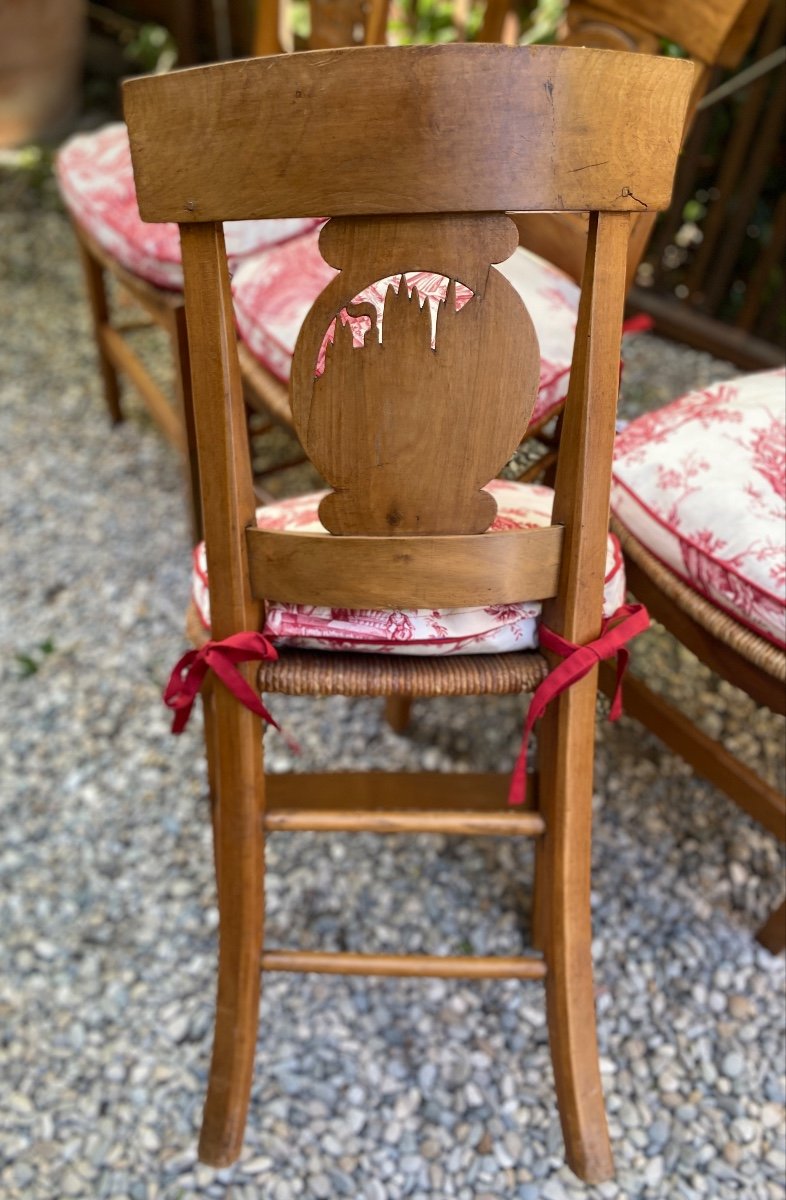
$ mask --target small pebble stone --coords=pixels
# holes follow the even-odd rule
[[[739,1052],[733,1051],[726,1055],[723,1059],[720,1066],[721,1072],[726,1078],[734,1080],[738,1078],[745,1070],[745,1059]]]

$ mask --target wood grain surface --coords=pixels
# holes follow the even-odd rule
[[[127,81],[122,88],[140,209],[143,220],[190,222],[271,217],[519,210],[642,210],[667,208],[693,73],[692,63],[578,48],[450,45],[413,47],[366,47],[246,60]]]

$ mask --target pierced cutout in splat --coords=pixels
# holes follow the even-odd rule
[[[303,325],[295,348],[290,385],[293,419],[307,454],[334,490],[320,505],[320,519],[331,533],[364,535],[461,534],[485,532],[495,517],[496,504],[484,487],[512,455],[527,427],[536,398],[539,374],[539,349],[531,319],[517,293],[491,264],[508,258],[517,244],[517,229],[506,216],[333,218],[322,231],[319,245],[324,258],[341,271],[316,300]],[[449,280],[445,300],[439,301],[433,345],[430,306],[420,304],[417,290],[386,288],[380,341],[376,305],[351,303],[374,281],[426,269]],[[324,372],[315,377],[315,365],[328,325],[346,309],[351,319],[366,318],[373,333],[364,337],[362,348],[353,347],[352,328],[336,320],[334,343],[326,347]],[[472,295],[457,311],[459,286]]]
[[[315,378],[319,378],[324,372],[328,346],[334,344],[336,327],[343,326],[351,330],[353,347],[358,348],[364,347],[366,335],[375,327],[378,342],[383,338],[383,324],[385,300],[388,288],[398,293],[403,285],[410,294],[416,296],[421,307],[427,307],[431,317],[431,348],[436,348],[436,323],[441,302],[445,301],[450,283],[450,278],[425,271],[418,271],[389,277],[378,281],[365,288],[329,325],[322,340],[315,367]],[[472,297],[472,291],[457,281],[455,291],[455,306],[460,310]]]

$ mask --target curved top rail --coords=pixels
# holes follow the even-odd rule
[[[640,211],[667,208],[691,85],[692,64],[677,60],[583,48],[446,45],[409,47],[361,47],[237,61],[126,81],[123,90],[140,210],[145,221],[201,222],[295,216],[560,210]]]

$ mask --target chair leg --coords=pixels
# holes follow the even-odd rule
[[[208,677],[203,685],[202,698],[204,737],[211,821],[213,834],[214,866],[218,880],[218,863],[217,852],[219,843],[218,826],[218,780],[217,776],[218,750],[213,703],[213,693],[212,680]]]
[[[385,707],[385,717],[392,730],[398,734],[403,734],[409,727],[412,702],[412,697],[395,695],[386,698]]]
[[[258,1029],[262,946],[264,923],[264,837],[262,823],[264,784],[260,720],[243,708],[218,684],[213,693],[214,710],[212,720],[216,743],[230,752],[218,755],[214,765],[217,781],[216,854],[219,912],[219,959],[215,1033],[206,1101],[199,1145],[199,1159],[213,1167],[224,1167],[235,1161],[241,1150],[250,1094]]]
[[[759,943],[773,954],[782,953],[786,947],[786,898],[770,915],[758,931],[756,936]]]
[[[539,926],[547,967],[546,983],[548,1024],[557,1095],[568,1164],[583,1181],[596,1184],[612,1178],[614,1169],[607,1128],[598,1057],[591,950],[590,879],[591,855],[592,778],[594,749],[596,677],[595,672],[552,703],[539,726],[540,806],[546,823],[541,864]]]
[[[113,424],[120,423],[123,419],[121,404],[118,374],[104,347],[103,332],[104,328],[110,325],[109,307],[105,283],[105,276],[103,267],[93,256],[81,237],[77,226],[73,225],[83,269],[87,294],[92,317],[95,342],[103,381],[105,401]]]
[[[544,862],[545,852],[543,842],[539,840],[535,846],[530,938],[533,949],[543,953],[545,945],[545,904],[546,900],[544,882]]]
[[[185,432],[186,450],[185,470],[189,498],[193,540],[196,544],[203,539],[203,529],[200,479],[199,474],[193,402],[190,359],[188,343],[185,309],[184,304],[172,309],[169,327],[175,370],[176,397]]]

